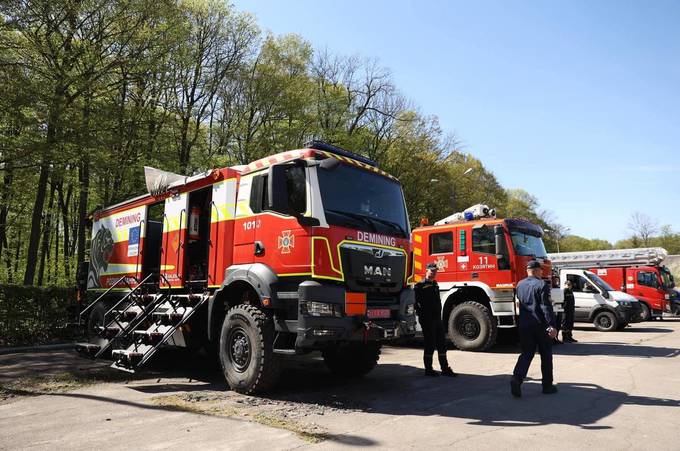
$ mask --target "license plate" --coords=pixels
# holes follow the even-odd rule
[[[390,318],[391,314],[390,309],[368,309],[367,314],[368,318]]]

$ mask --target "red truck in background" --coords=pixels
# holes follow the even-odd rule
[[[432,225],[413,229],[412,236],[414,260],[414,283],[424,277],[427,262],[435,262],[438,267],[437,279],[440,289],[443,308],[443,320],[449,337],[458,349],[470,351],[484,351],[495,343],[499,329],[517,328],[518,311],[515,301],[515,288],[518,282],[527,277],[526,266],[531,259],[541,261],[545,283],[553,285],[551,263],[542,240],[543,229],[524,219],[497,219],[492,208],[479,204],[441,220]],[[562,311],[563,293],[557,283],[551,291],[555,312]]]
[[[78,350],[92,357],[112,357],[114,368],[136,372],[160,347],[169,345],[197,349],[203,347],[218,352],[227,383],[234,390],[246,393],[263,392],[277,383],[280,356],[320,350],[329,369],[344,376],[361,376],[377,364],[382,343],[415,333],[414,296],[407,284],[411,266],[410,228],[402,189],[397,179],[379,169],[376,163],[354,153],[314,140],[303,148],[274,155],[245,165],[218,169],[188,177],[151,169],[147,173],[148,193],[98,211],[94,214],[91,253],[85,290],[92,303],[80,313],[93,340],[79,345]]]
[[[668,254],[664,248],[641,248],[559,253],[548,255],[556,268],[575,268],[588,270],[596,274],[614,288],[632,295],[640,301],[642,309],[641,317],[643,321],[662,318],[664,312],[670,312],[670,305],[669,300],[675,285],[672,274],[662,263]]]

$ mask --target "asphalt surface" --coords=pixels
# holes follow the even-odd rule
[[[332,376],[314,356],[290,361],[277,390],[266,397],[246,397],[227,391],[220,374],[206,360],[176,352],[165,352],[145,375],[132,377],[108,373],[104,364],[82,360],[69,351],[0,355],[0,380],[5,398],[0,403],[0,449],[250,449],[341,448],[359,446],[387,449],[438,449],[442,448],[485,449],[679,449],[678,428],[680,421],[680,319],[637,324],[621,332],[601,333],[587,326],[573,333],[580,343],[555,347],[555,379],[560,391],[555,395],[541,395],[538,355],[533,363],[520,400],[509,396],[509,378],[519,350],[514,346],[498,346],[490,353],[449,352],[449,359],[460,376],[454,379],[422,377],[422,352],[417,346],[384,348],[379,367],[364,379],[346,380]],[[75,375],[78,384],[51,387],[50,374],[63,381]],[[91,374],[98,382],[87,381]]]

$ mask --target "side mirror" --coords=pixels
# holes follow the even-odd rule
[[[610,298],[610,295],[608,291],[604,290],[601,293],[603,297],[607,299]]]
[[[301,215],[296,217],[300,225],[305,226],[320,226],[320,220],[314,217],[304,216]]]
[[[497,264],[499,270],[505,270],[510,269],[510,265],[504,230],[501,225],[494,225],[494,235],[496,252]]]

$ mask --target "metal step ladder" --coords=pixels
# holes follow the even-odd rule
[[[160,291],[157,277],[150,275],[134,287],[130,286],[129,280],[122,278],[81,312],[81,319],[114,288],[125,285],[130,291],[105,313],[103,325],[97,328],[97,335],[100,339],[100,343],[78,343],[75,348],[82,354],[95,359],[102,357],[110,350],[114,368],[132,372],[144,365],[159,348],[171,338],[174,334],[205,302],[209,297],[209,293],[197,294],[172,294],[167,291]]]

